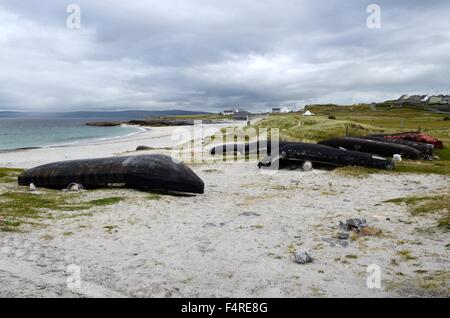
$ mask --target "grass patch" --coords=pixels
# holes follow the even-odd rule
[[[410,212],[414,215],[423,215],[431,213],[439,213],[438,226],[446,229],[450,229],[450,193],[445,194],[428,196],[414,196],[398,198],[385,201],[383,203],[388,203],[399,204],[403,203],[407,205]]]
[[[385,129],[367,124],[363,124],[347,120],[328,119],[327,117],[320,116],[314,117],[314,119],[307,118],[298,114],[295,115],[291,114],[287,116],[270,116],[262,120],[255,125],[251,126],[257,130],[263,128],[267,129],[278,128],[280,133],[280,138],[283,140],[316,142],[324,139],[342,136],[348,133],[354,136],[385,132]]]
[[[433,174],[450,175],[450,161],[446,160],[434,160],[432,161],[407,161],[397,162],[395,167],[392,173],[408,173],[429,174]]]
[[[375,173],[380,173],[380,170],[371,168],[359,167],[339,167],[334,170],[335,173],[351,177],[360,178],[365,178]]]
[[[160,200],[162,196],[160,194],[156,193],[149,193],[148,197],[146,197],[150,200]]]
[[[206,169],[204,170],[203,171],[203,172],[208,173],[223,173],[223,170],[215,169]]]
[[[106,233],[108,234],[112,234],[118,232],[118,226],[116,225],[107,225],[102,228],[104,228]]]
[[[87,203],[89,205],[92,207],[98,207],[112,205],[116,204],[122,201],[125,198],[119,197],[108,197],[110,198],[106,198],[94,200]]]
[[[254,229],[262,229],[265,227],[262,225],[258,224],[256,225],[252,225],[251,228]]]
[[[448,297],[449,293],[450,275],[450,271],[437,271],[415,270],[415,276],[411,276],[403,274],[397,273],[398,277],[394,280],[385,281],[385,291],[396,291],[400,296],[411,297]]]
[[[0,183],[7,183],[11,182],[16,181],[16,178],[24,171],[21,169],[1,168],[0,169]]]
[[[418,258],[412,255],[411,256],[411,251],[405,249],[398,252],[397,253],[402,259],[406,261],[413,260],[417,259]]]
[[[47,191],[43,193],[36,193],[15,191],[0,194],[0,231],[9,231],[18,230],[22,224],[32,224],[36,225],[41,224],[43,220],[48,219],[58,218],[65,214],[59,213],[55,216],[54,212],[71,212],[90,209],[96,207],[106,206],[116,204],[123,198],[115,197],[101,199],[84,202],[80,200],[80,194],[72,195],[64,194],[60,192],[52,191]]]

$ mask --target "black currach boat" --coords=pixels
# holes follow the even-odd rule
[[[388,157],[392,157],[396,154],[402,155],[404,157],[409,159],[413,159],[417,160],[422,158],[422,153],[418,150],[409,146],[405,145],[379,141],[361,138],[349,137],[341,137],[320,141],[318,144],[329,146],[335,148],[342,148],[347,150],[368,153]]]
[[[40,166],[27,170],[18,177],[18,183],[22,186],[27,186],[31,183],[39,187],[57,188],[66,187],[72,183],[79,183],[86,187],[93,186],[100,186],[110,184],[125,184],[129,187],[153,189],[163,191],[183,192],[192,193],[204,193],[204,183],[191,169],[182,163],[175,162],[171,157],[163,155],[142,155],[138,156],[116,157],[94,159],[65,161],[52,163]]]
[[[288,166],[293,163],[297,162],[300,164],[303,162],[308,161],[312,162],[315,166],[329,167],[350,166],[357,166],[381,169],[386,169],[390,170],[394,168],[394,164],[393,160],[375,156],[371,154],[353,151],[337,149],[325,145],[305,143],[286,144],[280,148],[280,158],[266,158],[257,165],[260,167],[271,167],[273,160],[279,160],[279,167]]]
[[[433,156],[434,152],[434,145],[425,143],[406,140],[400,139],[385,139],[384,137],[374,136],[365,136],[361,137],[357,137],[360,138],[372,140],[391,143],[405,145],[416,149],[419,150],[424,158],[431,157]]]

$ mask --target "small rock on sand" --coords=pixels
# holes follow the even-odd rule
[[[339,223],[339,227],[343,230],[347,231],[354,230],[358,230],[362,228],[367,226],[367,224],[366,219],[350,218],[352,219],[348,219],[345,223],[341,221]]]
[[[341,246],[342,247],[348,247],[349,244],[347,240],[342,239],[330,238],[323,238],[322,240],[330,244],[331,247]]]
[[[242,216],[260,216],[260,214],[252,212],[244,212],[238,215]]]
[[[309,263],[313,261],[313,259],[309,251],[307,250],[299,250],[295,252],[295,261],[300,264],[305,264]]]

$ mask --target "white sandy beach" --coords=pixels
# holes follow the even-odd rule
[[[177,196],[163,195],[152,199],[148,193],[127,189],[106,189],[82,192],[86,199],[120,196],[127,199],[112,206],[94,208],[91,215],[49,220],[46,227],[23,233],[0,232],[0,297],[85,297],[112,296],[135,297],[348,297],[449,296],[448,283],[450,233],[435,227],[436,216],[412,216],[405,205],[387,204],[385,200],[417,194],[433,194],[447,191],[450,179],[444,176],[401,174],[377,174],[354,178],[334,171],[283,171],[273,174],[261,173],[254,162],[192,164],[191,168],[205,181],[205,195]],[[62,160],[148,153],[167,153],[177,141],[171,140],[171,126],[120,139],[92,142],[69,146],[0,153],[0,166],[26,168],[54,161]],[[339,222],[353,217],[366,218],[369,225],[381,229],[384,235],[363,237],[349,240],[346,247],[334,244]],[[373,263],[381,267],[381,288],[367,288],[367,267]],[[78,289],[68,288],[67,280],[72,263],[81,269],[81,285]],[[296,249],[310,249],[314,259],[312,263],[303,265],[295,263],[293,254]],[[402,259],[398,252],[408,249],[415,258],[408,260]],[[138,153],[133,150],[140,145],[161,148]],[[427,288],[428,276],[439,288]],[[215,131],[230,124],[211,126]]]

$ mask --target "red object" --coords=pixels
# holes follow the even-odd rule
[[[443,147],[443,142],[427,134],[418,132],[405,132],[407,133],[402,133],[389,135],[385,135],[382,137],[388,140],[397,139],[398,139],[431,144],[436,148],[442,149]]]

